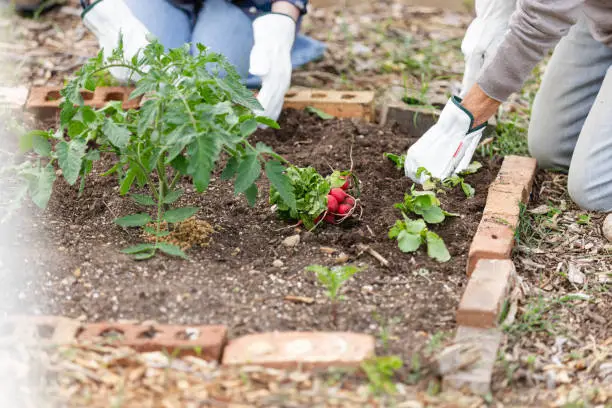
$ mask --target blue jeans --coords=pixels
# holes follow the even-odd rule
[[[206,0],[202,9],[197,16],[192,15],[191,10],[185,10],[171,4],[166,0],[125,0],[132,12],[163,45],[168,48],[174,48],[179,47],[186,43],[203,44],[213,51],[224,55],[236,68],[238,72],[246,81],[248,87],[257,87],[261,85],[260,78],[248,75],[250,54],[254,42],[253,38],[252,21],[263,12],[258,8],[243,9],[225,0]],[[313,39],[302,35],[298,35],[292,50],[292,61],[295,68],[321,57],[325,49],[325,45]],[[266,2],[259,0],[257,4]]]

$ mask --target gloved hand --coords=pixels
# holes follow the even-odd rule
[[[291,53],[295,38],[296,22],[289,16],[278,13],[270,13],[257,18],[253,22],[254,45],[251,52],[249,73],[261,77],[262,81],[262,86],[257,98],[264,109],[260,114],[274,120],[278,120],[284,101],[285,95],[290,86],[292,70]]]
[[[110,56],[113,50],[117,48],[122,35],[125,59],[129,60],[149,43],[147,37],[151,35],[146,28],[132,13],[123,0],[100,0],[92,3],[87,0],[80,0],[84,10],[82,14],[83,23],[97,38],[100,46],[104,51],[106,57]],[[110,68],[111,75],[121,82],[139,79],[128,68]]]
[[[431,128],[414,144],[408,150],[405,162],[405,174],[415,182],[423,183],[430,177],[423,173],[417,178],[417,171],[423,166],[434,178],[442,180],[454,174],[459,173],[467,168],[482,136],[486,123],[472,129],[474,119],[472,114],[460,104],[461,100],[453,96],[447,103],[443,110],[437,123]]]
[[[463,97],[471,87],[475,83],[482,68],[487,65],[495,54],[504,37],[509,25],[510,18],[516,7],[516,0],[476,0],[475,4],[476,12],[476,17],[469,26],[464,37],[461,47],[465,60],[465,67],[462,84],[462,89],[461,96]]]

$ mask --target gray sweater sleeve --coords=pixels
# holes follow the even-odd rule
[[[518,0],[517,8],[511,18],[509,29],[496,54],[489,65],[483,69],[477,83],[487,95],[499,101],[503,101],[508,98],[510,94],[519,90],[528,76],[537,64],[558,41],[565,36],[570,28],[577,20],[584,0]]]

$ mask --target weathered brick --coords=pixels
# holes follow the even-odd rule
[[[455,341],[456,344],[463,344],[475,349],[480,354],[480,358],[473,364],[458,371],[448,374],[443,377],[443,389],[467,389],[473,393],[484,395],[490,393],[491,378],[495,361],[497,357],[497,351],[502,338],[501,330],[497,329],[483,329],[467,327],[459,327],[456,334]]]
[[[31,89],[26,102],[26,110],[32,113],[39,119],[45,121],[54,118],[59,111],[59,106],[61,102],[61,97],[59,93],[59,88],[55,87],[36,87]]]
[[[130,95],[134,89],[133,87],[100,87],[95,90],[94,98],[91,103],[91,106],[97,108],[101,108],[110,102],[115,101],[123,101],[122,106],[124,110],[133,109],[139,109],[140,105],[141,96],[133,99],[129,99]]]
[[[79,335],[78,340],[88,342],[108,342],[120,346],[127,346],[141,352],[166,351],[173,355],[193,355],[208,360],[219,360],[227,340],[227,328],[223,326],[187,326],[165,325],[144,325],[121,323],[95,323],[84,326],[84,331]]]
[[[514,266],[512,260],[494,260],[484,259],[479,261],[470,277],[466,288],[456,313],[456,321],[461,326],[485,328],[492,328],[497,326],[500,311],[511,286],[511,280],[514,274]]]
[[[344,91],[292,88],[285,95],[284,109],[296,109],[300,110],[310,106],[318,109],[324,112],[339,118],[361,118],[367,121],[374,121],[374,92],[366,91]]]
[[[68,318],[57,316],[12,316],[4,319],[0,320],[0,345],[5,345],[18,343],[33,346],[37,345],[41,346],[70,344],[76,341],[76,338],[81,326],[80,322]]]
[[[533,186],[533,181],[537,167],[537,163],[535,159],[527,157],[517,156],[506,156],[504,160],[497,176],[489,188],[489,192],[495,191],[516,194],[520,194],[520,199],[523,203],[527,203]]]
[[[249,335],[230,341],[224,351],[223,364],[228,365],[260,365],[276,368],[323,368],[335,366],[350,367],[357,367],[365,360],[375,354],[375,339],[371,336],[362,334],[342,332],[274,332]]]
[[[500,220],[483,218],[472,241],[468,257],[467,273],[469,277],[480,259],[510,259],[511,252],[514,245],[514,229],[509,225]]]

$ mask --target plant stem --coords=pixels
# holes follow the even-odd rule
[[[127,68],[137,73],[141,76],[145,76],[145,73],[134,66],[128,64],[122,63],[114,63],[112,64],[106,65],[91,72],[90,75],[93,75],[99,72],[113,68],[118,67],[123,68]]]

